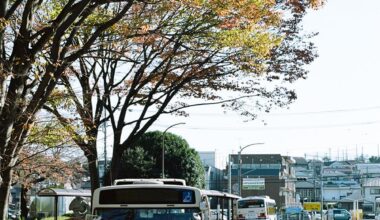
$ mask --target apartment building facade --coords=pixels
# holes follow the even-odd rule
[[[296,202],[295,191],[295,174],[292,165],[294,161],[291,157],[283,156],[279,154],[244,154],[240,155],[240,162],[238,154],[230,154],[231,164],[231,192],[235,194],[239,194],[243,197],[262,195],[267,195],[276,200],[278,207],[283,208],[289,204],[293,204]]]

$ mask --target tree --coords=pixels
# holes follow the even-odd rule
[[[369,159],[369,162],[372,163],[380,163],[380,157],[375,156],[371,156]]]
[[[330,157],[326,155],[326,157],[325,155],[322,159],[323,162],[330,162],[331,161]]]
[[[106,107],[114,132],[114,158],[111,165],[113,173],[119,173],[120,153],[144,133],[161,113],[180,112],[190,104],[181,102],[171,102],[174,97],[193,97],[217,100],[221,89],[234,90],[251,97],[262,97],[267,104],[256,104],[267,110],[270,106],[287,104],[296,97],[294,93],[283,88],[274,86],[269,91],[262,90],[257,80],[240,80],[244,76],[251,76],[257,79],[272,81],[278,79],[292,82],[307,75],[302,66],[311,62],[315,56],[313,45],[305,42],[299,32],[299,24],[306,9],[318,5],[319,0],[259,1],[217,1],[181,0],[170,1],[150,0],[143,1],[131,0],[56,0],[52,1],[34,0],[5,0],[0,3],[0,159],[0,218],[5,218],[7,201],[15,163],[39,111],[49,98],[53,90],[65,74],[72,78],[67,72],[68,67],[89,52],[102,34],[111,29],[118,30],[127,49],[123,54],[130,68],[122,78],[111,76],[106,80],[112,83],[113,89],[106,92],[109,97],[102,104]],[[95,148],[87,142],[92,139],[84,138],[81,147],[89,161],[90,166],[96,166]],[[125,122],[126,114],[133,105],[145,106],[139,119]],[[235,96],[234,101],[227,106],[233,109],[243,109],[242,114],[253,116],[250,111],[241,108],[243,101]],[[134,124],[134,128],[125,140],[121,135],[127,126]],[[158,112],[150,116],[146,114],[150,107],[158,107]],[[120,121],[114,114],[116,109],[120,109]],[[119,100],[112,100],[111,93],[119,95]],[[85,131],[85,137],[97,129]],[[87,115],[90,119],[98,115]]]
[[[195,105],[223,103],[224,107],[241,111],[241,114],[254,118],[256,114],[251,110],[257,108],[267,111],[274,106],[283,106],[292,102],[296,97],[294,92],[282,86],[282,82],[292,82],[300,78],[305,78],[307,72],[303,67],[316,57],[313,44],[305,41],[308,37],[301,34],[299,24],[307,8],[320,6],[321,2],[313,0],[309,1],[248,1],[205,2],[195,1],[155,1],[155,5],[148,1],[134,2],[132,13],[127,14],[120,22],[106,32],[92,48],[92,52],[87,54],[71,66],[68,74],[76,77],[63,77],[62,81],[66,88],[64,94],[73,100],[82,124],[77,130],[70,128],[77,143],[87,155],[96,155],[96,142],[98,129],[101,123],[109,119],[114,133],[113,144],[113,157],[111,165],[114,176],[119,172],[121,152],[133,144],[157,119],[160,115],[169,113],[186,114],[184,109]],[[56,106],[46,108],[61,119],[62,123],[68,125],[76,116],[65,118]],[[128,112],[137,105],[143,108],[139,117],[126,120]],[[90,169],[93,189],[97,187],[96,169]],[[222,90],[235,91],[230,100],[220,96]],[[187,101],[191,97],[204,100],[208,103],[195,104]],[[103,107],[107,109],[107,116],[100,120]],[[269,81],[272,85],[265,88],[260,84],[264,81]],[[121,134],[127,129],[132,131],[125,138]],[[90,164],[96,164],[97,157],[93,156]],[[81,92],[72,88],[81,85]],[[81,37],[87,38],[85,33],[76,40],[81,42]],[[154,110],[153,114],[146,113]]]
[[[12,185],[19,184],[21,188],[21,199],[20,203],[21,211],[21,216],[26,220],[28,213],[28,200],[27,193],[32,187],[37,188],[39,183],[48,181],[53,183],[57,186],[62,186],[68,182],[74,183],[78,181],[78,175],[83,176],[84,170],[76,157],[72,156],[78,153],[78,149],[71,147],[72,143],[69,137],[63,128],[53,120],[49,120],[46,118],[48,122],[40,122],[32,129],[24,148],[19,155],[19,158],[16,164],[14,175],[12,179]]]
[[[111,167],[112,178],[119,175],[121,164],[121,154],[127,149],[156,121],[161,114],[174,114],[187,115],[186,108],[199,105],[220,104],[225,108],[236,111],[254,120],[257,111],[267,111],[276,106],[283,107],[293,102],[297,96],[287,85],[297,80],[306,78],[307,74],[305,66],[313,61],[316,56],[314,45],[308,41],[309,37],[302,34],[300,23],[307,9],[313,5],[314,1],[217,1],[212,3],[205,1],[167,2],[147,6],[143,5],[136,9],[138,13],[128,21],[139,22],[141,29],[119,29],[125,37],[123,43],[126,48],[123,68],[115,66],[106,76],[115,86],[109,87],[109,94],[116,94],[107,98],[105,105],[113,132],[113,149]],[[140,113],[137,117],[129,117],[129,112],[136,110]]]
[[[135,1],[131,0],[115,0],[111,1],[101,0],[56,0],[52,1],[34,0],[3,0],[0,4],[0,159],[0,219],[6,219],[8,197],[14,168],[25,141],[33,125],[38,113],[56,86],[68,66],[86,53],[101,33],[114,25],[128,12]],[[75,42],[75,37],[81,34],[81,30],[91,27],[92,31],[83,42]],[[91,18],[95,14],[103,14],[102,19],[95,19]],[[91,19],[91,23],[87,22]]]
[[[154,5],[147,2],[136,2],[133,6],[133,13],[129,14],[119,23],[102,36],[102,40],[92,47],[92,51],[71,66],[69,74],[76,76],[62,79],[67,91],[63,93],[73,100],[82,125],[79,129],[82,133],[70,128],[77,143],[87,155],[96,155],[96,141],[98,127],[106,120],[110,120],[113,132],[113,157],[111,165],[113,176],[118,176],[122,152],[134,143],[157,119],[162,114],[186,114],[185,109],[196,105],[213,104],[223,104],[224,108],[229,108],[254,119],[257,109],[268,111],[274,106],[284,106],[294,101],[296,97],[295,93],[284,85],[306,77],[307,72],[303,66],[312,62],[316,55],[313,44],[307,41],[309,36],[303,36],[299,25],[307,8],[320,6],[321,1],[249,1],[203,2],[195,1],[156,1]],[[72,118],[65,118],[55,107],[49,109],[65,124],[72,122]],[[142,107],[141,114],[136,118],[130,118],[128,113],[136,106]],[[107,117],[99,120],[104,107],[107,111]],[[227,98],[219,95],[228,90],[231,97]],[[203,103],[194,103],[192,98],[201,99]],[[74,91],[77,85],[81,85],[81,91]],[[121,135],[128,129],[127,135]],[[96,180],[92,185],[96,187]]]
[[[49,101],[45,104],[43,108],[56,117],[62,126],[66,128],[66,132],[70,133],[73,141],[84,153],[88,160],[90,174],[90,178],[92,191],[99,187],[99,183],[97,149],[98,131],[101,124],[106,122],[107,118],[102,116],[104,109],[104,104],[112,91],[112,87],[118,86],[111,82],[107,81],[107,74],[114,74],[113,70],[121,58],[118,52],[122,52],[116,43],[110,43],[117,40],[115,35],[110,34],[109,36],[101,36],[98,42],[92,46],[92,52],[81,58],[70,66],[67,75],[62,76],[62,86],[57,88],[50,97]],[[81,91],[77,92],[75,89],[76,84],[81,86]],[[78,36],[78,41],[81,41]]]
[[[27,205],[29,200],[27,197],[27,193],[32,187],[36,187],[39,183],[43,182],[48,181],[54,182],[58,186],[63,186],[68,180],[72,181],[74,174],[79,174],[83,173],[81,165],[78,161],[74,159],[70,161],[64,161],[60,154],[45,151],[47,150],[39,149],[43,152],[35,152],[39,148],[34,147],[24,148],[20,155],[20,162],[16,167],[13,180],[13,184],[19,183],[21,188],[21,200],[20,204],[21,210],[21,216],[25,219],[27,219],[28,211],[29,211]]]
[[[177,178],[184,179],[188,185],[199,187],[204,187],[204,178],[205,172],[202,163],[198,154],[194,149],[190,148],[186,140],[172,133],[165,133],[158,131],[148,132],[141,136],[135,144],[126,150],[123,154],[121,171],[116,178],[161,178],[162,158],[162,140],[165,139],[164,143],[165,153],[165,178]]]

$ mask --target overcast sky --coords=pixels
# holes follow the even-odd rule
[[[309,67],[310,71],[308,79],[296,83],[297,101],[286,109],[278,109],[268,114],[260,115],[257,121],[243,123],[244,119],[233,113],[224,114],[223,110],[207,107],[191,109],[191,116],[187,118],[175,117],[162,117],[151,130],[164,130],[169,126],[181,121],[187,124],[173,127],[168,131],[184,137],[194,149],[201,151],[211,151],[216,150],[221,156],[230,153],[237,153],[239,146],[243,146],[253,143],[262,142],[266,144],[249,147],[242,153],[279,153],[286,155],[314,157],[319,156],[331,155],[332,159],[345,158],[351,159],[360,154],[377,156],[380,142],[380,77],[379,70],[380,32],[379,28],[380,16],[380,0],[364,0],[360,1],[350,0],[330,0],[321,10],[309,13],[304,21],[304,29],[308,31],[320,32],[318,36],[313,39],[318,48],[319,58]]]

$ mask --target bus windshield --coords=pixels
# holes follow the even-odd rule
[[[200,210],[196,208],[103,208],[95,210],[95,212],[97,217],[94,219],[101,220],[138,220],[142,219],[149,220],[201,220]]]
[[[238,208],[257,208],[264,207],[264,200],[260,199],[253,199],[249,200],[242,200],[238,201]]]

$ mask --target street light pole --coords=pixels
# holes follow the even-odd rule
[[[241,163],[242,165],[241,156],[241,152],[246,148],[250,146],[256,145],[260,145],[265,143],[251,143],[253,144],[249,144],[243,147],[240,146],[240,149],[238,153],[238,161],[239,165],[238,182],[238,188],[239,196],[241,196],[241,187],[242,189],[241,182]]]
[[[320,206],[321,204],[321,218],[322,220],[324,219],[323,204],[324,203],[323,198],[324,194],[323,196],[323,163],[321,169],[321,174],[320,179],[321,177],[320,183],[321,197],[320,202],[321,200],[320,204],[321,202]]]
[[[232,194],[231,193],[231,184],[232,186],[231,181],[231,154],[229,154],[228,157],[228,193]]]
[[[161,172],[162,178],[165,178],[164,167],[165,150],[165,144],[164,146],[165,137],[165,133],[171,128],[178,125],[185,124],[187,123],[181,122],[179,123],[178,123],[171,125],[167,128],[166,129],[162,134],[162,170]]]
[[[232,169],[231,164],[231,154],[229,154],[228,157],[228,193],[232,194],[231,193],[232,191],[231,188],[231,167]],[[228,200],[228,206],[229,210],[230,210],[231,210],[231,206],[232,206],[231,200]],[[231,219],[231,212],[229,211],[228,214],[228,219]]]

